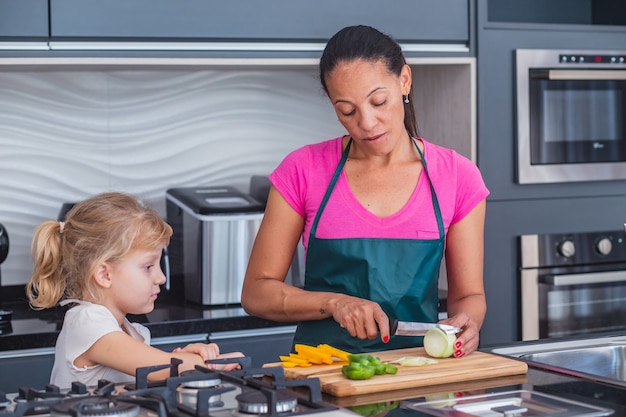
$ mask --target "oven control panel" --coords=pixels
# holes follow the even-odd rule
[[[594,64],[624,64],[626,61],[626,55],[618,54],[609,55],[599,54],[559,54],[559,62],[562,63]]]
[[[520,237],[522,249],[522,267],[543,267],[565,265],[584,265],[626,262],[626,235],[623,229],[621,230],[592,232],[545,234],[525,235]]]

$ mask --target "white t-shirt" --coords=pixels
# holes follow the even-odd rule
[[[70,388],[73,381],[81,382],[89,386],[96,386],[99,379],[103,379],[116,383],[134,382],[134,375],[129,375],[101,365],[79,368],[74,365],[75,359],[85,352],[98,340],[105,335],[117,331],[125,331],[135,339],[150,345],[150,331],[144,326],[138,323],[130,323],[126,318],[121,327],[111,312],[104,306],[83,301],[71,300],[79,304],[66,311],[63,324],[56,343],[54,365],[52,370],[50,382],[62,388]]]

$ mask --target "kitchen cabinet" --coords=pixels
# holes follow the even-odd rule
[[[361,24],[371,25],[391,34],[402,42],[412,41],[434,43],[468,43],[470,31],[470,0],[397,0],[393,5],[375,0],[347,0],[340,3],[330,0],[307,1],[277,0],[262,2],[251,0],[234,0],[223,2],[209,2],[202,0],[189,0],[182,2],[171,0],[109,0],[105,2],[94,0],[50,0],[51,40],[124,41],[157,41],[270,42],[286,40],[298,42],[324,42],[342,26]]]
[[[210,334],[196,334],[153,338],[151,345],[165,351],[170,352],[177,347],[182,347],[191,343],[205,343],[209,340],[218,344],[221,352],[233,352],[238,351],[252,358],[252,367],[261,367],[264,363],[275,362],[279,360],[278,355],[285,354],[290,351],[295,330],[295,326],[280,326],[278,327],[218,332]],[[0,352],[0,392],[13,392],[19,387],[26,386],[35,387],[43,389],[48,383],[54,362],[54,347],[48,348],[28,349]]]
[[[241,352],[246,356],[251,357],[253,367],[260,367],[266,363],[279,362],[279,355],[284,355],[290,353],[296,326],[282,326],[263,329],[252,329],[239,331],[217,332],[209,334],[209,340],[218,344],[221,352]]]
[[[626,25],[626,16],[623,12],[623,1],[619,0],[552,0],[548,2],[544,0],[527,0],[523,2],[516,0],[490,0],[488,6],[488,19],[493,22],[525,23],[540,24],[564,24],[587,25]]]
[[[0,392],[8,393],[13,392],[18,388],[24,386],[36,387],[42,389],[50,382],[50,376],[54,362],[54,348],[42,348],[40,349],[29,349],[0,352]]]
[[[506,343],[521,339],[520,318],[522,302],[519,281],[519,251],[517,237],[524,234],[565,233],[605,230],[619,230],[624,221],[624,209],[626,202],[625,181],[604,181],[545,184],[518,184],[515,179],[516,161],[516,140],[515,49],[593,49],[622,50],[626,44],[626,31],[624,27],[600,27],[596,25],[568,24],[544,23],[528,23],[532,19],[518,15],[518,22],[510,22],[515,15],[504,6],[515,2],[502,0],[496,1],[478,0],[477,5],[477,47],[480,51],[477,60],[477,119],[479,143],[477,161],[484,179],[491,193],[487,201],[487,214],[485,226],[485,289],[487,297],[487,315],[481,331],[481,344]],[[546,20],[548,4],[551,11],[552,2],[542,2],[543,8],[528,8],[526,16],[535,15],[543,10]],[[582,3],[575,1],[570,5],[577,10]]]
[[[0,42],[27,41],[47,41],[49,31],[48,20],[48,0],[2,0],[0,3]]]

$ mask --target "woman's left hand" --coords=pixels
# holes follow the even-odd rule
[[[460,313],[440,322],[441,323],[455,326],[461,328],[462,332],[456,334],[457,340],[455,343],[453,357],[461,357],[469,354],[478,348],[479,340],[479,328],[476,322],[475,323],[467,313]]]

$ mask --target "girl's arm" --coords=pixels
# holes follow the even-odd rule
[[[184,362],[178,367],[180,372],[192,369],[197,365],[206,366],[203,360],[224,357],[243,356],[239,353],[227,354],[221,357],[218,346],[214,344],[195,344],[189,345],[179,351],[170,353],[148,345],[121,331],[108,333],[97,341],[84,353],[77,358],[74,363],[76,367],[91,366],[98,364],[111,368],[130,375],[134,375],[137,368],[141,367],[170,364],[171,358],[178,358]],[[171,374],[168,368],[148,375],[148,380],[153,381],[165,379]],[[232,369],[237,366],[228,366],[226,370]]]

